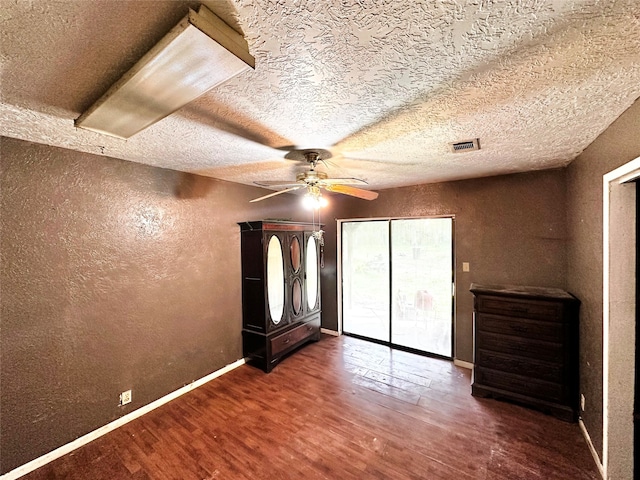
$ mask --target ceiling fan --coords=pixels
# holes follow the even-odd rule
[[[367,200],[375,200],[379,193],[351,186],[355,185],[367,185],[366,181],[355,178],[328,178],[327,174],[316,170],[317,164],[331,157],[331,153],[327,150],[317,149],[305,149],[303,150],[293,150],[284,157],[291,160],[304,160],[311,166],[308,171],[298,174],[295,180],[255,181],[256,185],[267,187],[284,187],[284,189],[252,200],[250,202],[257,202],[285,193],[305,188],[307,189],[307,194],[316,205],[320,205],[321,198],[321,189],[336,193],[347,195]]]

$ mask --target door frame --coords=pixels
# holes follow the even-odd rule
[[[457,277],[455,239],[455,214],[442,214],[444,215],[420,216],[380,217],[354,218],[336,219],[337,243],[336,267],[337,277],[336,293],[337,303],[337,321],[338,335],[344,334],[343,323],[342,280],[343,282],[342,261],[342,224],[352,222],[385,221],[423,219],[427,219],[450,218],[452,222],[451,247],[452,251],[452,299],[451,347],[451,357],[444,356],[414,349],[409,347],[405,347],[391,343],[391,337],[389,342],[385,342],[374,339],[366,339],[372,342],[390,346],[394,348],[428,356],[453,360],[456,358],[456,314],[457,310],[456,306],[457,302],[456,293]],[[365,338],[355,335],[351,335],[360,338]]]
[[[603,478],[632,478],[627,475],[633,472],[633,426],[629,419],[633,419],[634,388],[629,392],[628,385],[634,385],[635,373],[636,274],[635,270],[636,224],[636,213],[635,209],[637,189],[627,184],[640,176],[640,156],[603,176],[603,445],[601,471]],[[629,258],[630,251],[635,258]]]

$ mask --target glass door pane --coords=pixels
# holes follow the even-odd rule
[[[388,342],[390,333],[389,320],[390,316],[389,293],[389,221],[368,221],[366,222],[343,222],[342,227],[342,272],[343,284],[342,288],[343,328],[344,332]]]
[[[433,218],[431,219],[404,219],[391,221],[391,249],[392,271],[391,280],[393,304],[391,309],[392,325],[392,343],[398,345],[448,357],[452,357],[452,290],[453,276],[452,247],[452,218]]]

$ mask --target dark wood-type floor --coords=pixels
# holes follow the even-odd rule
[[[111,480],[118,479],[405,479],[490,480],[551,479],[574,480],[600,478],[579,427],[522,407],[490,399],[477,399],[470,395],[470,372],[446,361],[413,355],[348,337],[324,337],[319,343],[311,344],[286,359],[269,374],[245,365],[199,388],[61,458],[22,478],[30,480],[51,479]]]

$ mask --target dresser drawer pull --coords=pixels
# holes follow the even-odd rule
[[[511,325],[511,329],[516,332],[520,333],[524,333],[528,332],[528,328],[526,326],[518,325]]]
[[[290,343],[291,339],[292,338],[288,337],[284,340],[283,344],[287,345],[286,344]]]

